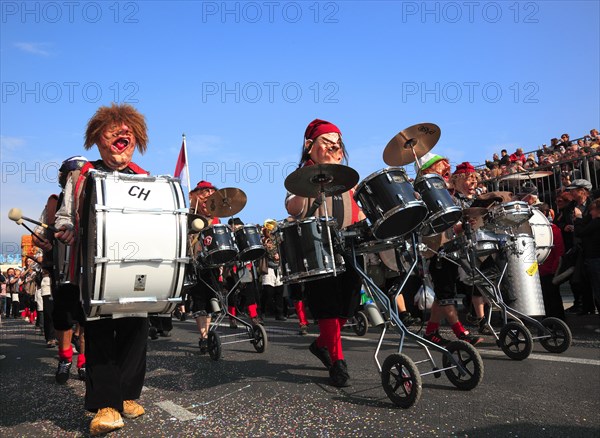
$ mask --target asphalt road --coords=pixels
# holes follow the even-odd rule
[[[246,437],[385,437],[408,436],[431,437],[600,437],[600,316],[592,315],[568,319],[574,338],[572,346],[562,354],[550,354],[536,341],[532,354],[524,361],[511,360],[497,347],[491,336],[478,348],[485,367],[482,383],[471,391],[460,391],[445,377],[424,376],[422,395],[417,404],[408,410],[396,407],[385,394],[373,356],[380,331],[373,328],[361,338],[350,329],[344,329],[344,347],[352,382],[352,387],[340,389],[328,385],[327,372],[307,348],[316,335],[316,327],[311,325],[308,336],[298,336],[296,321],[277,322],[267,318],[268,349],[259,354],[241,330],[239,335],[223,339],[241,341],[222,346],[222,357],[217,362],[199,354],[195,323],[174,321],[172,337],[149,341],[147,376],[140,401],[147,413],[136,420],[125,420],[125,428],[111,434],[116,437],[169,437],[173,436]],[[0,437],[55,437],[86,436],[92,415],[83,410],[84,383],[76,379],[75,366],[68,384],[60,386],[55,383],[56,349],[47,349],[42,337],[25,321],[8,319],[0,326],[0,353],[7,357],[0,361]],[[399,335],[392,331],[385,339],[379,359],[383,360],[398,349]],[[424,349],[409,344],[402,351],[415,361],[425,358]],[[224,326],[218,330],[223,335],[237,333]],[[441,353],[432,353],[435,361],[441,362]],[[420,364],[421,372],[430,370],[430,365]]]

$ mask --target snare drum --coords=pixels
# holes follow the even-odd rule
[[[345,240],[345,247],[347,252],[350,252],[350,249],[353,245],[356,254],[376,253],[397,247],[404,241],[400,238],[393,238],[380,240],[373,236],[372,231],[366,220],[362,220],[347,227],[341,232],[342,235],[347,236]]]
[[[510,228],[517,227],[528,220],[532,215],[532,209],[526,202],[520,201],[514,201],[512,202],[505,203],[491,207],[488,215],[492,226],[499,228]]]
[[[487,230],[482,229],[478,229],[473,233],[473,237],[475,248],[476,255],[479,257],[484,257],[498,253],[500,249],[500,240],[499,236],[495,233]]]
[[[233,261],[236,257],[238,253],[238,249],[234,241],[233,235],[229,227],[224,224],[214,224],[200,231],[200,240],[201,248],[199,255],[201,259],[200,262],[210,266],[215,266],[224,264]]]
[[[373,235],[379,239],[384,239],[403,236],[418,227],[423,221],[427,215],[427,208],[424,202],[417,198],[414,189],[402,167],[389,167],[381,170],[370,175],[358,185],[354,195],[355,200],[361,205],[364,212],[373,225]]]
[[[181,300],[180,295],[184,282],[185,267],[189,260],[186,256],[186,237],[187,231],[185,198],[179,180],[170,177],[108,173],[92,170],[87,178],[82,206],[81,220],[83,233],[81,241],[82,263],[81,291],[84,308],[89,317],[110,316],[145,316],[149,313],[169,314]]]
[[[299,221],[291,222],[284,221],[280,222],[276,232],[283,274],[282,279],[284,283],[296,283],[314,280],[334,275],[345,271],[344,259],[339,254],[331,253],[329,235],[334,239],[337,232],[337,225],[333,220],[327,221],[323,218],[310,217]]]
[[[535,243],[537,260],[540,265],[549,257],[553,244],[553,238],[552,227],[548,218],[539,210],[533,207],[532,211],[532,215],[527,222],[523,223],[517,230],[518,233],[524,233],[533,236]]]
[[[461,208],[455,204],[452,197],[448,191],[445,181],[440,175],[434,174],[426,174],[418,177],[414,184],[416,191],[420,194],[428,209],[429,213],[420,231],[422,235],[427,236],[441,233],[455,224],[460,220],[462,213]]]
[[[256,260],[265,255],[266,251],[262,243],[261,236],[261,229],[258,225],[246,224],[241,227],[234,232],[235,240],[238,250],[239,250],[238,259],[243,262],[248,262]]]

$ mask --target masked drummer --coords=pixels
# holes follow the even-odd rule
[[[361,278],[347,263],[346,271],[336,276],[305,282],[305,289],[308,305],[313,315],[317,319],[320,333],[317,339],[308,348],[325,366],[329,371],[330,381],[334,386],[343,387],[350,385],[348,371],[342,348],[341,329],[347,319],[353,316],[360,301]],[[306,128],[299,167],[321,164],[344,164],[348,158],[340,129],[332,123],[315,118]],[[353,189],[340,195],[326,198],[328,214],[336,219],[339,229],[366,218],[353,199]],[[315,200],[289,194],[286,198],[286,209],[294,219],[304,219]],[[322,204],[314,216],[325,216],[325,209]]]
[[[220,272],[219,268],[207,268],[201,269],[197,273],[199,280],[192,287],[189,292],[192,298],[192,306],[191,310],[200,334],[199,344],[200,354],[206,354],[208,350],[208,334],[210,326],[212,310],[210,307],[210,300],[217,297],[215,292],[220,286],[219,280]],[[196,186],[189,194],[190,204],[190,214],[197,216],[201,219],[204,227],[208,227],[220,223],[219,217],[214,217],[207,207],[207,200],[217,189],[212,183],[202,180]],[[197,258],[203,244],[199,239],[199,232],[189,234],[190,246],[193,252],[192,256]]]
[[[121,318],[106,318],[86,322],[86,368],[87,374],[85,400],[85,409],[96,413],[90,424],[90,432],[92,436],[116,430],[125,426],[122,417],[135,418],[145,413],[144,408],[135,401],[140,397],[145,377],[148,321],[147,317],[125,317]],[[148,174],[131,160],[136,149],[142,154],[146,151],[148,140],[145,118],[130,104],[114,104],[100,107],[88,122],[84,146],[88,150],[97,145],[101,159],[84,165],[76,182],[68,179],[65,189],[65,201],[57,214],[56,226],[59,230],[54,237],[69,245],[75,245],[80,232],[84,232],[88,224],[79,222],[79,193],[84,192],[83,187],[87,173],[92,168],[107,172],[116,172],[128,174]]]
[[[458,266],[444,258],[439,258],[434,255],[430,260],[429,269],[436,297],[432,306],[430,318],[426,326],[425,339],[442,346],[447,345],[450,341],[442,337],[439,332],[441,320],[445,318],[457,338],[473,345],[480,343],[484,338],[472,335],[460,322],[454,300],[456,296],[456,287],[458,279]],[[471,164],[467,162],[458,165],[454,174],[450,175],[451,168],[448,159],[438,155],[434,157],[424,157],[423,164],[420,171],[422,174],[437,173],[442,176],[447,184],[451,181],[454,191],[455,202],[463,208],[469,207],[472,203],[477,185],[477,179],[475,170]],[[452,231],[457,234],[463,233],[463,225],[459,222]],[[426,242],[430,248],[432,243]],[[437,250],[439,246],[431,249]],[[442,241],[437,242],[441,245]]]

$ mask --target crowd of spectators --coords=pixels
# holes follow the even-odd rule
[[[478,169],[480,181],[488,181],[497,179],[511,174],[535,170],[555,170],[560,166],[562,185],[566,186],[574,180],[583,177],[575,171],[582,164],[576,160],[587,156],[592,156],[592,160],[596,161],[594,169],[600,171],[600,135],[598,129],[590,129],[589,134],[572,141],[568,133],[562,134],[560,138],[552,138],[549,147],[545,144],[537,150],[526,154],[522,148],[517,148],[515,152],[510,154],[504,148],[499,155],[495,153],[491,160],[486,160],[485,165]]]

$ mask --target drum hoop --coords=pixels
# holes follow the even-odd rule
[[[401,172],[405,176],[407,180],[406,182],[410,184],[408,180],[408,176],[406,172],[403,167],[397,166],[393,166],[391,167],[383,168],[369,175],[362,180],[357,186],[355,192],[355,198],[361,190],[368,182],[376,177],[385,173],[390,173],[397,170]]]
[[[444,210],[438,212],[433,214],[429,217],[423,222],[424,225],[428,225],[434,220],[438,219],[444,215],[448,213],[455,212],[461,212],[462,210],[460,207],[456,206],[450,206]],[[455,223],[459,221],[461,219],[459,218]],[[453,225],[452,223],[449,227]]]
[[[373,225],[373,234],[375,235],[378,228],[388,219],[392,216],[399,212],[403,210],[407,210],[411,208],[420,207],[424,207],[425,210],[428,211],[426,205],[423,201],[417,200],[415,201],[411,201],[406,204],[402,206],[398,206],[394,207],[383,214],[381,218],[376,221]],[[414,227],[410,230],[405,232],[403,235],[407,234],[417,228],[421,224],[419,223]],[[401,235],[395,236],[400,237]]]
[[[443,181],[445,184],[445,181],[441,175],[434,173],[430,173],[432,174],[422,174],[416,178],[413,184],[415,186],[421,182],[427,179],[439,179]]]

